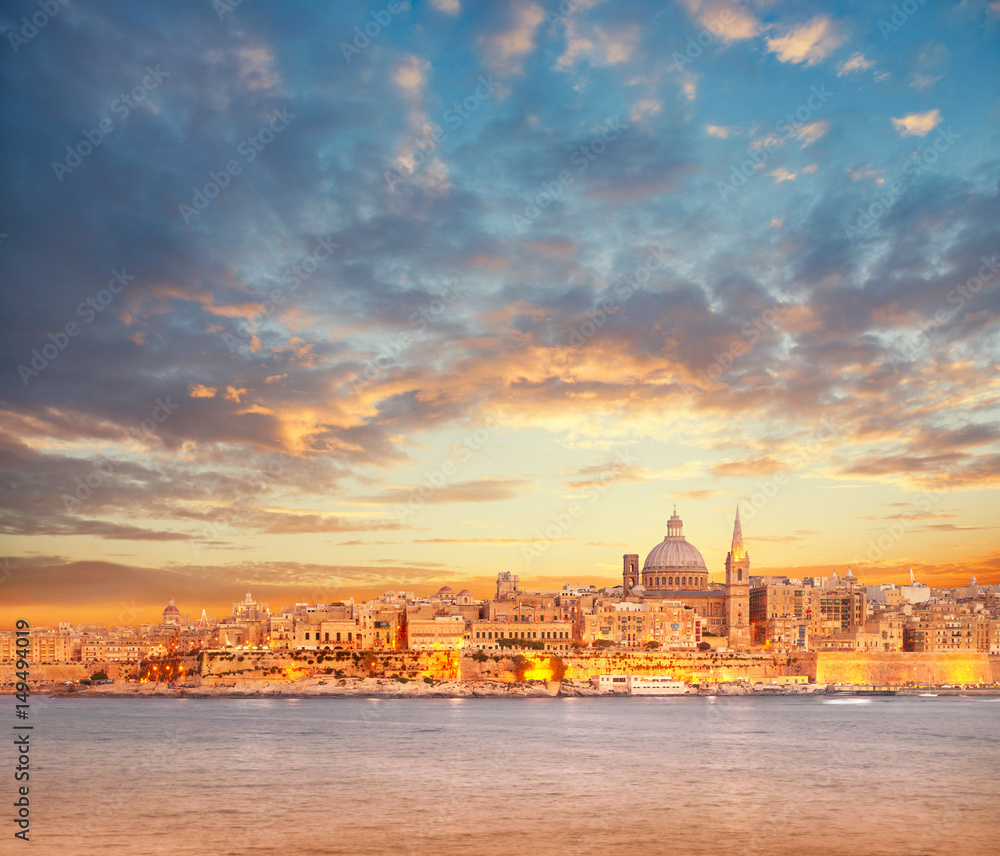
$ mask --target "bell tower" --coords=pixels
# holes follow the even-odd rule
[[[743,543],[739,511],[737,506],[731,549],[725,561],[725,609],[729,648],[749,648],[751,638],[749,620],[749,576],[750,560]]]
[[[628,596],[632,587],[640,583],[640,572],[638,568],[638,554],[623,554],[623,595]]]

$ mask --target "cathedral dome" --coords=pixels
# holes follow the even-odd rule
[[[687,542],[682,533],[682,522],[675,510],[673,516],[668,520],[668,535],[648,553],[642,571],[696,571],[707,572],[707,567],[701,554],[695,546]]]
[[[675,540],[668,537],[649,552],[643,567],[643,571],[662,570],[686,570],[707,571],[707,567],[701,554],[696,547],[682,539]]]

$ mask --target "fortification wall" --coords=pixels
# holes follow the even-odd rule
[[[981,653],[879,653],[867,654],[840,652],[796,653],[791,654],[696,652],[597,652],[575,653],[560,657],[541,652],[525,652],[500,655],[469,652],[344,652],[339,660],[331,655],[320,656],[311,652],[228,652],[204,656],[200,664],[195,657],[173,658],[173,677],[183,665],[185,682],[209,686],[244,681],[271,681],[326,676],[349,678],[374,677],[445,680],[495,680],[509,682],[524,677],[530,680],[587,680],[600,674],[657,674],[691,682],[757,681],[779,676],[804,675],[820,683],[866,684],[968,684],[1000,682],[1000,656]],[[135,675],[138,666],[130,663],[68,663],[31,666],[30,681],[33,685],[77,681],[103,669],[115,681]],[[0,685],[9,687],[17,683],[14,662],[0,664]]]
[[[130,663],[88,663],[70,662],[72,663],[31,664],[29,668],[29,685],[59,683],[89,678],[93,674],[101,670],[105,671],[111,680],[121,680],[136,673],[138,664]],[[17,680],[15,662],[0,663],[0,686],[15,685]]]
[[[529,664],[517,661],[518,655],[464,655],[461,660],[461,680],[496,680],[513,681],[523,674],[529,679],[552,680],[560,677],[557,673],[561,665],[565,670],[563,677],[568,680],[586,680],[602,674],[618,674],[663,675],[690,682],[721,682],[739,680],[757,681],[783,675],[814,675],[814,658],[809,654],[773,655],[769,653],[663,652],[576,653],[559,657],[541,652],[522,652]]]
[[[816,681],[822,683],[902,685],[907,683],[922,684],[967,684],[990,683],[995,679],[988,654],[971,652],[925,653],[908,652],[882,653],[819,652],[817,656]]]
[[[399,677],[413,679],[428,677],[438,680],[458,678],[459,652],[344,652],[321,654],[312,652],[244,652],[206,653],[202,659],[200,672],[202,684],[230,683],[234,680],[260,680],[293,679],[327,675],[340,678]]]

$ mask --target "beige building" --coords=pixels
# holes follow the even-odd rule
[[[401,605],[395,605],[373,602],[360,604],[356,609],[358,622],[358,631],[361,635],[361,648],[365,650],[398,650],[404,647],[403,621],[404,609]]]
[[[459,614],[453,615],[438,615],[431,618],[406,618],[404,631],[405,635],[405,647],[410,650],[455,650],[464,647],[466,634],[466,620]]]
[[[347,620],[323,621],[316,623],[304,623],[296,626],[291,647],[301,650],[318,650],[357,649],[360,645],[360,635],[357,622],[352,619]]]
[[[749,590],[750,623],[753,644],[780,650],[842,650],[858,644],[857,640],[863,636],[867,607],[866,588],[852,585],[853,576],[835,586],[829,585],[807,585],[803,580],[762,581]],[[854,641],[848,644],[848,637]]]
[[[81,641],[81,661],[85,663],[96,662],[137,662],[142,659],[148,646],[143,644],[138,640],[123,640],[111,637],[97,637],[85,636]]]
[[[468,645],[485,650],[497,650],[501,648],[500,640],[515,640],[542,644],[545,650],[556,651],[568,651],[573,647],[574,637],[574,625],[573,621],[551,620],[523,621],[519,620],[498,620],[494,621],[481,620],[472,622]]]
[[[17,661],[19,651],[24,650],[32,664],[69,662],[74,659],[75,641],[71,632],[48,627],[35,627],[28,631],[29,646],[18,646],[16,641],[18,637],[14,631],[0,631],[0,661],[7,662]]]
[[[970,651],[988,652],[997,639],[999,621],[979,612],[973,612],[957,604],[927,604],[917,609],[908,617],[904,626],[903,648],[907,651],[927,652]]]
[[[592,646],[601,641],[633,649],[695,649],[702,640],[704,620],[690,605],[678,600],[665,600],[633,597],[623,601],[607,598],[598,599],[594,614],[584,617],[582,643]]]

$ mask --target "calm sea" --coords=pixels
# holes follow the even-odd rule
[[[15,827],[5,820],[3,853],[60,854],[443,854],[517,856],[532,854],[965,854],[1000,854],[1000,700],[962,697],[853,699],[745,698],[705,699],[369,700],[124,700],[50,699],[36,705],[31,751],[31,844],[11,838]],[[13,793],[9,750],[5,753],[4,796]]]

